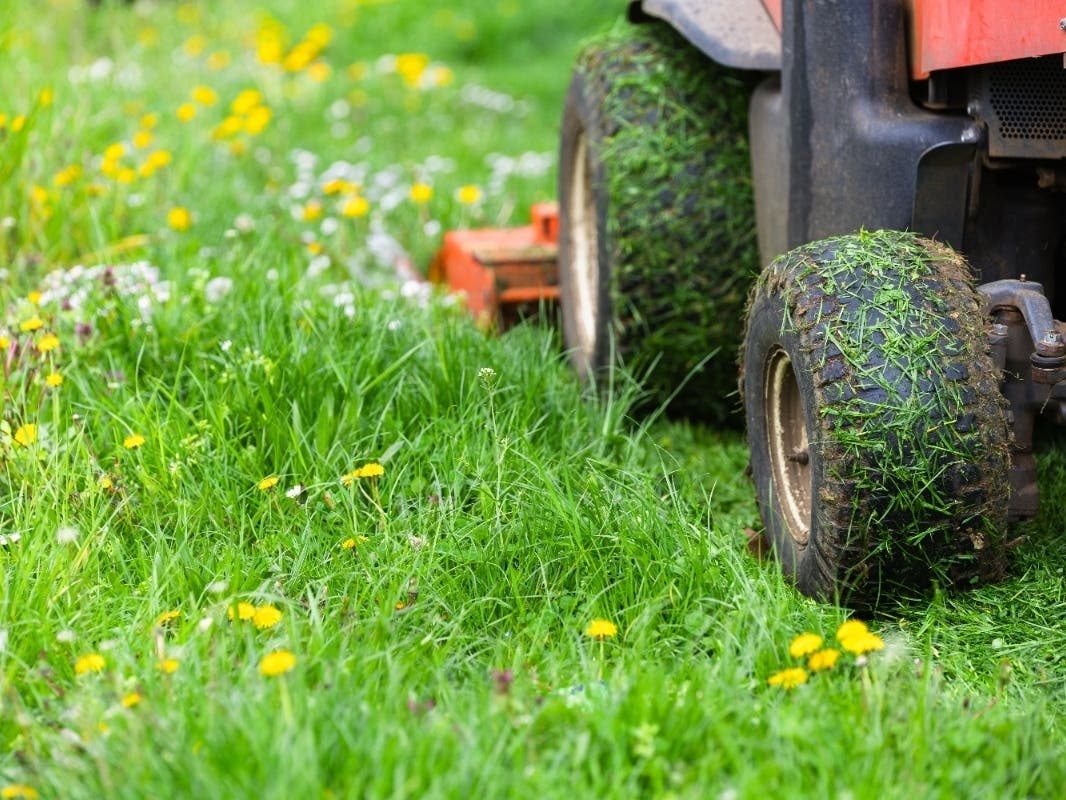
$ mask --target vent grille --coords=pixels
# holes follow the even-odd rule
[[[989,110],[990,155],[996,156],[1033,157],[1061,157],[1066,154],[1066,74],[1062,55],[1055,55],[999,63],[987,68],[986,106]]]

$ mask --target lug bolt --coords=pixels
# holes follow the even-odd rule
[[[1062,335],[1056,331],[1048,331],[1045,335],[1042,340],[1043,343],[1049,345],[1054,345],[1061,344],[1063,341]]]

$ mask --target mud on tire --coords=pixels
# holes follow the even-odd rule
[[[749,87],[738,74],[713,64],[664,24],[619,27],[589,43],[580,55],[566,101],[560,151],[560,273],[565,338],[577,371],[585,376],[606,367],[615,355],[639,375],[646,375],[651,405],[663,401],[712,352],[711,358],[691,378],[670,408],[675,413],[716,421],[737,418],[738,403],[732,395],[739,327],[747,292],[757,272],[753,203],[746,133]]]
[[[783,568],[806,594],[827,599],[837,594],[873,602],[882,592],[922,586],[931,580],[966,581],[995,576],[1001,569],[1008,494],[1009,430],[996,372],[988,350],[982,306],[963,258],[946,247],[903,232],[865,232],[806,245],[774,260],[753,288],[742,359],[742,383],[756,492],[767,532]]]

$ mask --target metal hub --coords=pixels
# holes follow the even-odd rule
[[[578,341],[569,343],[576,348],[575,355],[582,370],[592,366],[596,354],[599,284],[598,233],[596,211],[586,137],[582,132],[577,139],[569,184],[570,188],[570,251],[571,255],[570,274],[572,289],[571,296],[566,299],[570,302],[575,324],[574,329]]]
[[[777,347],[769,354],[765,373],[764,402],[769,455],[772,472],[772,490],[789,533],[797,547],[806,547],[810,536],[813,487],[810,465],[809,443],[800,391],[787,352]]]

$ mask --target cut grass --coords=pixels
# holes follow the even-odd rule
[[[645,429],[627,418],[638,388],[622,374],[604,399],[586,397],[564,366],[554,331],[529,324],[496,339],[483,335],[452,305],[361,285],[343,259],[370,249],[368,219],[345,219],[335,238],[292,214],[295,146],[399,177],[404,188],[433,152],[455,159],[455,171],[435,173],[435,202],[421,209],[407,201],[374,219],[417,257],[437,245],[424,225],[518,219],[527,200],[553,192],[550,173],[515,178],[489,193],[484,152],[554,151],[557,116],[481,113],[461,100],[469,82],[558,109],[574,44],[606,15],[589,4],[541,3],[500,30],[550,25],[561,33],[538,71],[513,63],[521,37],[482,38],[475,46],[406,32],[435,30],[422,5],[329,3],[310,21],[304,5],[277,3],[275,13],[299,36],[319,18],[336,27],[326,90],[301,77],[292,98],[277,75],[254,65],[245,36],[259,21],[248,4],[145,4],[93,14],[78,2],[55,2],[47,17],[28,7],[4,18],[9,116],[30,111],[40,88],[55,89],[50,119],[0,143],[4,215],[4,333],[25,347],[17,369],[4,375],[0,514],[0,788],[27,784],[43,797],[538,796],[1054,796],[1063,782],[1063,646],[1061,446],[1042,455],[1045,506],[1002,585],[901,603],[871,623],[887,644],[861,668],[848,659],[789,693],[766,685],[767,676],[788,665],[789,640],[804,629],[830,637],[848,611],[802,599],[773,568],[745,555],[743,529],[757,520],[738,437],[664,422]],[[211,83],[227,105],[249,83],[261,84],[276,119],[249,147],[263,158],[234,158],[201,127],[181,128],[169,115],[195,83]],[[153,301],[98,281],[81,312],[25,299],[47,271],[107,249],[91,263],[149,257],[170,283],[169,299]],[[152,110],[174,161],[156,177],[97,197],[58,191],[51,178],[73,160],[96,182],[103,149],[130,136]],[[387,73],[354,87],[339,77],[349,63],[425,48],[455,71],[454,87],[418,94],[419,109],[406,110],[407,89]],[[70,70],[103,59],[140,69],[139,89],[106,82],[67,85]],[[326,109],[358,87],[367,95],[350,137],[332,138]],[[265,630],[227,617],[238,601],[278,607],[282,621]],[[41,357],[17,325],[38,313],[62,346]],[[261,658],[278,649],[293,653],[295,668],[276,678],[259,673]],[[323,275],[310,275],[309,231],[335,256]],[[193,211],[194,227],[183,233],[164,228],[167,208],[180,203]],[[481,210],[460,206],[451,191],[464,183],[485,185]],[[593,617],[617,623],[618,636],[597,642],[582,633]],[[367,462],[381,462],[385,474],[344,486],[340,477]],[[208,50],[192,61],[174,54],[199,30]],[[38,442],[26,448],[11,442],[14,429],[37,423]],[[105,670],[75,674],[78,657],[101,654]],[[48,187],[51,217],[34,210],[33,185]],[[41,389],[45,367],[65,375],[58,392]],[[226,48],[232,65],[213,72],[203,59]],[[385,282],[388,266],[368,264],[358,277]],[[497,6],[489,2],[475,15],[487,32]],[[366,134],[375,147],[358,154],[352,138]],[[238,214],[251,216],[255,231],[237,230]],[[161,657],[179,661],[172,674],[157,668]],[[207,282],[231,276],[228,295]],[[122,442],[134,432],[146,442],[130,450]],[[148,245],[121,244],[141,232]]]

